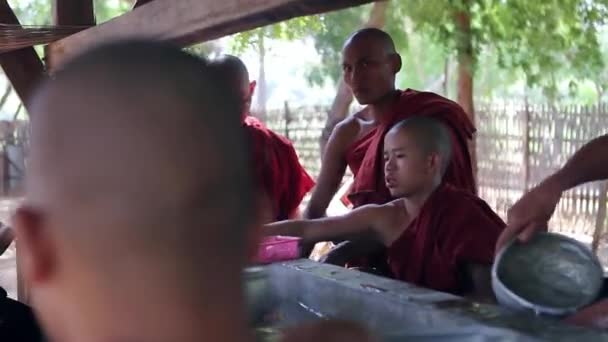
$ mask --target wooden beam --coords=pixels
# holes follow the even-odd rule
[[[34,48],[30,47],[0,54],[0,65],[18,95],[27,109],[29,109],[31,96],[38,82],[44,78],[45,74],[44,66]],[[18,19],[8,4],[6,0],[0,0],[0,22],[5,24],[20,25]]]
[[[168,41],[184,46],[275,23],[296,17],[321,13],[370,2],[374,0],[154,0],[145,5],[101,25],[80,32],[52,44],[50,48],[57,64],[62,64],[79,53],[96,44],[112,40],[131,38],[144,38]]]
[[[93,0],[52,0],[53,20],[53,25],[84,26],[94,26],[96,22]],[[45,61],[48,72],[52,74],[55,64],[55,57],[52,50],[48,44],[44,49]]]
[[[59,25],[77,25],[90,26],[95,25],[96,20],[94,11],[93,0],[53,0],[52,3],[54,24]]]

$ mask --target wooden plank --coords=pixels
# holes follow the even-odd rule
[[[52,4],[53,10],[53,17],[55,25],[95,25],[96,20],[94,11],[93,0],[53,0]]]
[[[61,25],[94,26],[96,22],[93,0],[52,0],[53,18],[53,23],[56,25]],[[48,71],[52,74],[55,64],[55,57],[52,50],[48,44],[45,48],[45,60]]]
[[[208,0],[154,0],[106,23],[80,32],[54,43],[50,47],[56,64],[60,65],[79,53],[96,44],[112,40],[131,38],[144,38],[168,41],[184,46],[275,23],[296,17],[321,13],[370,2],[374,0]]]
[[[18,95],[27,109],[32,104],[30,100],[34,90],[39,81],[43,79],[45,74],[44,66],[34,49],[31,47],[0,54],[0,65]],[[0,0],[0,22],[5,24],[20,25],[18,19],[8,4],[6,0]]]

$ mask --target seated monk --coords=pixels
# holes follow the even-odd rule
[[[247,262],[248,249],[256,244],[249,236],[252,223],[252,188],[247,151],[239,114],[241,101],[235,91],[219,83],[207,63],[172,46],[156,42],[126,41],[97,47],[77,57],[56,72],[52,81],[45,81],[33,98],[31,142],[24,203],[15,214],[15,227],[22,251],[24,276],[31,287],[33,304],[46,332],[54,342],[160,342],[173,341],[188,342],[211,341],[234,342],[253,341],[245,306],[242,271]]]
[[[259,220],[264,223],[299,217],[299,206],[303,198],[314,186],[314,181],[300,164],[299,159],[294,148],[289,140],[267,128],[263,123],[250,114],[251,101],[255,90],[256,82],[250,81],[247,68],[239,58],[229,55],[212,62],[223,79],[231,84],[240,94],[243,101],[243,112],[242,117],[243,125],[250,140],[254,177],[256,188]]]
[[[390,130],[384,140],[384,161],[385,183],[395,200],[383,205],[368,205],[360,207],[343,216],[309,220],[285,221],[267,225],[264,233],[270,235],[301,236],[305,242],[314,242],[328,239],[364,237],[378,241],[388,248],[388,263],[395,278],[424,287],[483,300],[493,299],[490,280],[490,267],[493,260],[495,243],[505,224],[489,207],[486,203],[471,193],[441,182],[450,163],[451,141],[449,130],[438,120],[421,116],[416,116],[399,123]]]
[[[395,79],[402,66],[401,59],[390,36],[384,31],[374,28],[367,28],[356,32],[347,40],[342,52],[342,63],[344,80],[359,103],[366,106],[363,110],[345,119],[336,126],[329,139],[323,155],[323,161],[317,184],[305,213],[306,218],[316,218],[324,216],[327,207],[336,192],[348,165],[354,176],[354,183],[348,198],[355,208],[367,204],[384,204],[393,199],[383,179],[381,160],[384,136],[395,123],[415,115],[432,117],[442,122],[448,129],[452,148],[451,153],[452,157],[445,174],[444,181],[459,189],[472,193],[476,191],[471,158],[468,148],[468,144],[475,130],[474,125],[460,106],[454,102],[433,93],[416,91],[411,89],[399,90],[395,88]],[[374,246],[363,244],[346,245],[342,252],[335,255],[330,262],[340,264],[359,254],[373,252]]]

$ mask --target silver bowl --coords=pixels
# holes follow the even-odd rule
[[[558,234],[548,233],[538,233],[527,243],[513,241],[500,251],[496,257],[492,270],[492,286],[498,301],[501,305],[517,310],[529,310],[539,314],[551,316],[562,316],[570,314],[591,303],[599,296],[603,283],[603,269],[596,256],[583,244],[573,239]]]

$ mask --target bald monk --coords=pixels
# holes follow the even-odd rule
[[[313,187],[315,183],[302,166],[291,142],[286,138],[272,131],[250,113],[251,104],[257,82],[249,80],[249,74],[245,65],[238,57],[226,55],[212,62],[221,77],[230,83],[240,94],[243,103],[242,122],[251,145],[252,157],[252,168],[254,172],[255,190],[258,206],[259,221],[266,223],[291,218],[299,217],[299,206],[303,198]]]
[[[32,128],[25,201],[15,215],[16,232],[24,255],[24,273],[32,289],[33,303],[46,331],[55,342],[252,341],[252,335],[248,328],[242,285],[242,268],[246,265],[248,249],[256,243],[248,237],[252,223],[252,191],[245,139],[240,118],[241,102],[237,93],[217,82],[207,63],[176,48],[159,43],[130,41],[97,47],[76,58],[56,73],[53,81],[46,81],[36,93],[32,110]]]
[[[96,48],[75,59],[56,73],[54,79],[43,84],[35,96],[32,111],[32,133],[25,202],[15,215],[16,231],[24,256],[24,274],[32,288],[33,305],[47,332],[54,341],[147,341],[246,341],[249,337],[242,290],[241,270],[246,264],[246,230],[250,217],[251,191],[245,146],[238,114],[241,110],[237,95],[217,84],[203,61],[178,49],[160,44],[133,41]]]
[[[322,166],[314,192],[304,215],[309,218],[324,217],[326,208],[337,190],[348,165],[354,176],[354,182],[349,198],[355,208],[367,204],[383,204],[393,199],[383,180],[381,162],[383,138],[390,127],[397,122],[415,115],[433,117],[444,123],[449,130],[452,148],[452,157],[445,174],[444,181],[459,189],[475,194],[475,186],[468,144],[475,130],[473,124],[459,105],[434,93],[416,91],[411,89],[399,90],[395,88],[395,78],[402,66],[402,62],[391,38],[386,32],[372,27],[355,32],[345,43],[342,55],[343,77],[359,103],[366,106],[363,110],[347,118],[336,126],[328,141],[323,158]],[[369,253],[371,246],[364,243],[352,247],[343,260],[348,260],[349,254]]]
[[[450,164],[452,152],[450,131],[441,121],[429,117],[416,116],[396,124],[384,138],[384,161],[385,185],[395,199],[383,205],[373,204],[362,206],[343,216],[309,220],[287,221],[267,225],[264,232],[269,235],[301,236],[306,243],[339,238],[365,238],[378,241],[387,248],[388,263],[395,278],[421,286],[487,301],[493,298],[490,282],[490,267],[494,256],[493,247],[504,227],[504,223],[489,207],[485,202],[469,192],[447,184],[443,180]]]

